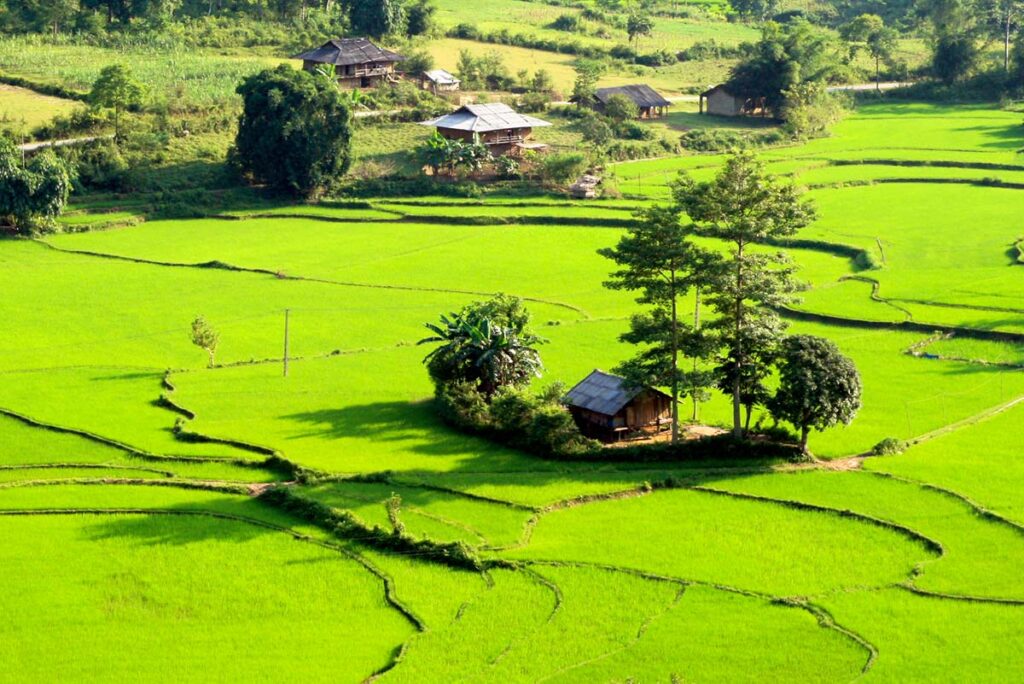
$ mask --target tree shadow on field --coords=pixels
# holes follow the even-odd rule
[[[165,545],[179,546],[213,540],[243,543],[268,534],[281,534],[278,530],[245,520],[233,519],[229,516],[238,516],[258,521],[256,503],[240,497],[237,502],[230,501],[218,502],[215,509],[197,504],[180,504],[162,507],[154,506],[151,512],[141,510],[137,513],[119,513],[115,511],[100,517],[87,530],[90,540],[95,541],[110,539],[132,539],[140,545],[152,546]]]
[[[988,125],[972,126],[957,128],[956,132],[981,132],[988,141],[979,143],[981,147],[1002,149],[1013,151],[1020,149],[1024,144],[1024,130],[1019,123],[998,126]]]
[[[480,485],[521,486],[525,489],[552,483],[579,484],[585,491],[605,481],[627,490],[648,482],[684,479],[694,485],[721,475],[722,468],[737,474],[753,471],[762,472],[772,461],[757,458],[711,457],[640,460],[618,455],[610,448],[605,458],[549,459],[482,437],[462,432],[445,424],[438,415],[430,400],[413,403],[400,401],[380,402],[293,414],[284,417],[308,425],[311,429],[295,437],[337,439],[352,437],[377,442],[401,444],[401,448],[408,452],[438,457],[437,469],[403,469],[400,457],[382,456],[378,471],[395,471],[396,483],[414,485],[418,482],[460,489],[460,481]],[[403,493],[413,505],[425,505],[450,495],[427,491]]]
[[[291,439],[304,438],[339,439],[346,438],[360,438],[380,442],[405,442],[405,446],[416,453],[441,456],[463,456],[468,448],[478,447],[480,451],[492,451],[499,447],[485,440],[453,430],[440,421],[429,399],[420,402],[388,401],[324,409],[287,415],[283,418],[309,426],[308,430],[295,435]]]

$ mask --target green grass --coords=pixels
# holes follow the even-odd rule
[[[0,553],[7,591],[4,625],[0,627],[0,653],[6,665],[4,679],[62,679],[82,681],[177,681],[185,670],[216,679],[241,679],[258,672],[267,679],[308,678],[362,679],[388,663],[393,648],[410,635],[411,626],[385,604],[380,581],[338,552],[295,542],[284,535],[235,522],[193,517],[101,516],[0,517],[4,545]]]
[[[56,44],[47,37],[29,36],[25,37],[6,37],[0,41],[0,67],[5,73],[48,84],[56,84],[85,93],[103,68],[112,64],[129,64],[135,77],[146,86],[146,98],[153,101],[186,99],[193,105],[203,106],[235,101],[234,89],[243,78],[283,61],[279,58],[256,56],[247,57],[223,56],[210,51],[180,48],[168,50],[143,47],[122,50],[89,46],[73,39]]]
[[[932,557],[925,547],[898,534],[860,522],[791,510],[778,505],[725,498],[698,491],[660,491],[646,496],[607,501],[551,512],[540,519],[527,545],[501,554],[509,558],[552,560],[558,559],[617,565],[636,570],[777,595],[806,595],[847,588],[887,584],[903,580],[916,562]],[[700,540],[697,544],[686,542],[684,554],[673,540]],[[808,538],[816,540],[812,546],[800,542]]]
[[[868,661],[867,645],[831,626],[821,607],[878,651],[867,677],[894,681],[1019,679],[1014,653],[1024,617],[1018,606],[931,599],[898,586],[910,580],[924,591],[1020,600],[1021,533],[935,487],[951,490],[1024,525],[1019,443],[1022,404],[974,425],[969,421],[1024,395],[1024,374],[1002,365],[1021,362],[1020,345],[958,337],[931,341],[920,350],[957,360],[912,357],[906,350],[932,338],[930,333],[793,322],[790,331],[828,336],[857,363],[864,385],[863,406],[853,425],[812,434],[811,447],[820,459],[863,454],[883,438],[933,437],[899,455],[867,459],[861,472],[771,472],[767,464],[546,461],[451,429],[437,419],[422,359],[423,323],[485,294],[502,291],[527,297],[544,344],[545,377],[536,384],[573,383],[594,368],[611,369],[630,353],[618,339],[634,309],[630,295],[603,288],[611,265],[595,252],[616,242],[623,229],[605,224],[668,195],[668,184],[681,168],[709,179],[722,155],[686,155],[611,166],[626,199],[588,203],[558,197],[376,198],[370,208],[286,204],[256,198],[229,207],[241,219],[154,220],[123,228],[0,242],[5,334],[0,344],[0,407],[179,460],[141,459],[125,449],[0,417],[0,511],[62,509],[168,511],[183,515],[0,516],[10,606],[0,646],[8,679],[166,680],[187,665],[215,677],[362,681],[407,644],[401,664],[382,678],[415,681],[838,681],[855,679]],[[863,272],[847,257],[809,248],[787,249],[809,286],[798,307],[833,317],[1024,330],[1019,267],[1011,264],[1024,192],[975,185],[877,182],[885,179],[1018,181],[1024,171],[968,168],[981,162],[1024,166],[1016,152],[1024,143],[1018,115],[987,106],[869,105],[837,126],[832,137],[763,151],[771,171],[811,185],[821,218],[798,236],[868,250],[881,268]],[[190,481],[271,482],[274,472],[196,457],[263,459],[264,454],[179,439],[171,429],[181,415],[158,402],[163,393],[197,416],[184,424],[194,432],[262,445],[303,466],[338,474],[373,474],[372,482],[289,483],[295,492],[391,531],[386,501],[397,494],[404,533],[417,539],[464,543],[486,558],[515,562],[483,574],[445,567],[418,553],[386,553],[354,539],[344,543],[389,578],[393,594],[423,624],[421,632],[385,602],[381,580],[341,554],[253,524],[191,515],[204,511],[256,520],[329,541],[330,532],[287,516],[256,497],[181,488]],[[615,497],[666,479],[850,511],[916,530],[943,547],[942,557],[910,536],[854,517],[685,489]],[[82,229],[147,210],[146,198],[80,198],[68,223]],[[415,128],[402,125],[388,142],[385,127],[368,128],[358,153],[364,164],[384,162]],[[188,340],[188,323],[201,313],[222,332],[217,369]],[[656,126],[664,136],[701,123],[687,104]],[[730,419],[726,398],[718,393],[700,410],[704,423],[723,425]],[[283,312],[290,308],[290,374],[282,375]],[[140,480],[173,486],[69,483],[103,478]],[[93,48],[84,48],[82,63],[66,67],[84,72],[100,61]],[[951,161],[952,169],[898,163]],[[210,267],[210,262],[260,270],[256,273]],[[68,656],[41,670],[58,648]],[[692,583],[643,578],[636,571]]]
[[[923,573],[914,580],[917,586],[931,591],[1001,598],[1024,598],[1018,570],[1024,557],[1024,536],[1009,526],[993,524],[981,518],[966,504],[944,494],[909,483],[866,473],[809,472],[789,475],[772,475],[715,480],[708,484],[716,488],[784,500],[792,500],[835,509],[846,510],[905,525],[942,544],[946,555],[924,566]]]
[[[39,126],[47,123],[57,116],[69,114],[83,105],[74,101],[44,95],[22,88],[0,84],[0,128],[15,133],[26,133]]]

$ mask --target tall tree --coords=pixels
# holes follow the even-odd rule
[[[349,18],[352,31],[358,34],[377,38],[400,33],[405,29],[405,13],[403,3],[399,0],[352,0],[350,7]]]
[[[755,244],[775,241],[790,235],[810,223],[814,216],[813,208],[801,199],[797,189],[766,174],[762,164],[749,152],[739,152],[730,157],[715,179],[700,184],[684,173],[674,185],[674,194],[679,206],[697,224],[699,233],[725,241],[731,248],[720,269],[715,269],[715,279],[708,298],[709,305],[720,315],[711,325],[725,351],[724,362],[732,366],[733,436],[739,440],[745,433],[741,417],[743,402],[743,379],[755,375],[749,367],[759,365],[759,349],[748,349],[749,340],[758,340],[758,346],[770,343],[763,333],[770,330],[781,332],[782,326],[772,308],[787,303],[796,285],[786,258],[780,253],[768,254],[751,250]]]
[[[580,107],[586,107],[593,103],[595,96],[597,82],[604,70],[604,66],[599,62],[591,60],[579,60],[575,66],[576,76],[571,97],[571,101]]]
[[[876,90],[880,92],[880,68],[881,62],[891,60],[897,46],[898,34],[895,30],[886,26],[882,17],[874,14],[863,14],[839,28],[840,33],[844,39],[851,43],[854,50],[865,48],[874,61],[875,71]]]
[[[121,140],[121,131],[120,126],[121,114],[124,110],[141,105],[143,93],[142,85],[133,77],[128,67],[118,64],[114,64],[104,68],[92,86],[88,99],[93,106],[114,109],[115,140]]]
[[[844,67],[844,59],[834,38],[824,31],[802,20],[782,26],[771,21],[763,27],[761,39],[751,47],[732,71],[728,83],[730,92],[750,98],[765,98],[767,106],[775,112],[779,112],[784,102],[784,92],[797,84],[805,82],[817,82],[826,83],[839,77]]]
[[[236,90],[243,98],[243,108],[231,157],[236,166],[257,183],[265,184],[275,189],[308,196],[327,188],[347,171],[351,158],[350,108],[334,83],[330,78],[282,65],[274,69],[263,71],[244,80]]]
[[[407,21],[406,19],[406,35],[411,38],[417,36],[429,34],[433,27],[434,18],[437,8],[431,0],[416,0],[406,8]]]
[[[653,22],[647,13],[640,10],[630,13],[627,19],[627,32],[629,41],[634,44],[634,50],[639,52],[639,38],[651,35],[654,27]]]
[[[780,368],[780,387],[768,404],[774,418],[790,422],[799,429],[801,450],[806,453],[810,429],[822,430],[839,423],[850,424],[860,408],[861,382],[855,365],[830,340],[806,335],[795,335],[783,340]]]
[[[635,301],[650,308],[632,317],[629,331],[620,336],[623,341],[641,347],[634,357],[616,368],[632,386],[669,386],[672,399],[672,440],[677,442],[679,434],[679,401],[681,388],[687,386],[687,378],[681,363],[682,354],[690,347],[693,330],[685,321],[679,309],[680,299],[690,290],[697,286],[702,274],[698,272],[698,265],[706,264],[711,258],[690,240],[691,230],[682,224],[680,213],[675,207],[655,206],[640,212],[635,222],[615,247],[599,250],[600,254],[614,261],[619,267],[604,285],[612,289],[640,292]]]

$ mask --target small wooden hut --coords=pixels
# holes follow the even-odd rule
[[[564,399],[578,426],[584,434],[603,441],[617,441],[630,434],[637,433],[655,433],[671,424],[671,396],[651,387],[630,387],[622,377],[595,370],[570,390]]]
[[[351,89],[376,87],[382,83],[397,80],[395,74],[395,64],[406,58],[394,52],[380,48],[365,38],[342,38],[330,40],[319,47],[294,56],[294,59],[301,59],[305,70],[314,71],[322,65],[332,65],[335,69],[335,76],[340,87]]]
[[[595,93],[595,107],[601,112],[610,98],[616,95],[624,96],[633,102],[637,107],[637,116],[641,119],[657,118],[665,115],[671,103],[651,87],[645,84],[637,84],[614,87],[610,87],[597,89]]]
[[[454,92],[460,89],[461,81],[449,72],[442,69],[436,69],[423,72],[420,79],[421,88],[432,91],[436,94],[440,92]]]
[[[724,84],[719,84],[700,94],[699,99],[699,112],[712,115],[732,117],[750,115],[769,116],[765,97],[748,98],[734,94],[728,90]]]
[[[550,123],[534,117],[518,113],[504,103],[487,103],[485,104],[468,104],[449,114],[421,123],[421,125],[433,127],[445,138],[470,141],[479,136],[480,141],[488,147],[494,156],[519,156],[523,150],[538,150],[545,149],[546,145],[529,141],[534,128],[550,126]]]

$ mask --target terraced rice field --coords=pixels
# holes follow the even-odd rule
[[[1009,249],[1023,236],[1024,133],[1019,114],[987,108],[945,108],[906,104],[864,107],[824,140],[764,152],[773,169],[810,188],[821,217],[786,248],[810,287],[787,316],[793,330],[828,336],[856,361],[863,377],[865,406],[852,426],[811,436],[820,463],[808,465],[546,461],[447,429],[435,417],[418,340],[423,322],[485,294],[507,292],[526,297],[544,338],[545,382],[574,382],[594,367],[611,368],[628,352],[616,340],[633,308],[628,296],[601,287],[610,267],[595,251],[614,243],[635,208],[664,199],[676,171],[712,174],[720,157],[696,156],[622,164],[614,168],[624,198],[580,204],[559,198],[466,200],[382,198],[371,203],[255,208],[222,218],[147,222],[128,205],[83,206],[67,220],[78,228],[103,215],[109,229],[0,242],[3,336],[0,340],[0,556],[8,599],[0,631],[3,680],[171,680],[187,669],[209,679],[438,681],[1015,681],[1024,677],[1024,473],[1019,436],[1024,414],[1024,272]],[[221,330],[216,368],[188,341],[188,323],[200,313]],[[899,456],[860,457],[886,436],[915,442]],[[287,378],[281,364],[284,309],[290,309],[291,359]],[[701,410],[707,423],[725,422],[728,406],[718,396]]]

